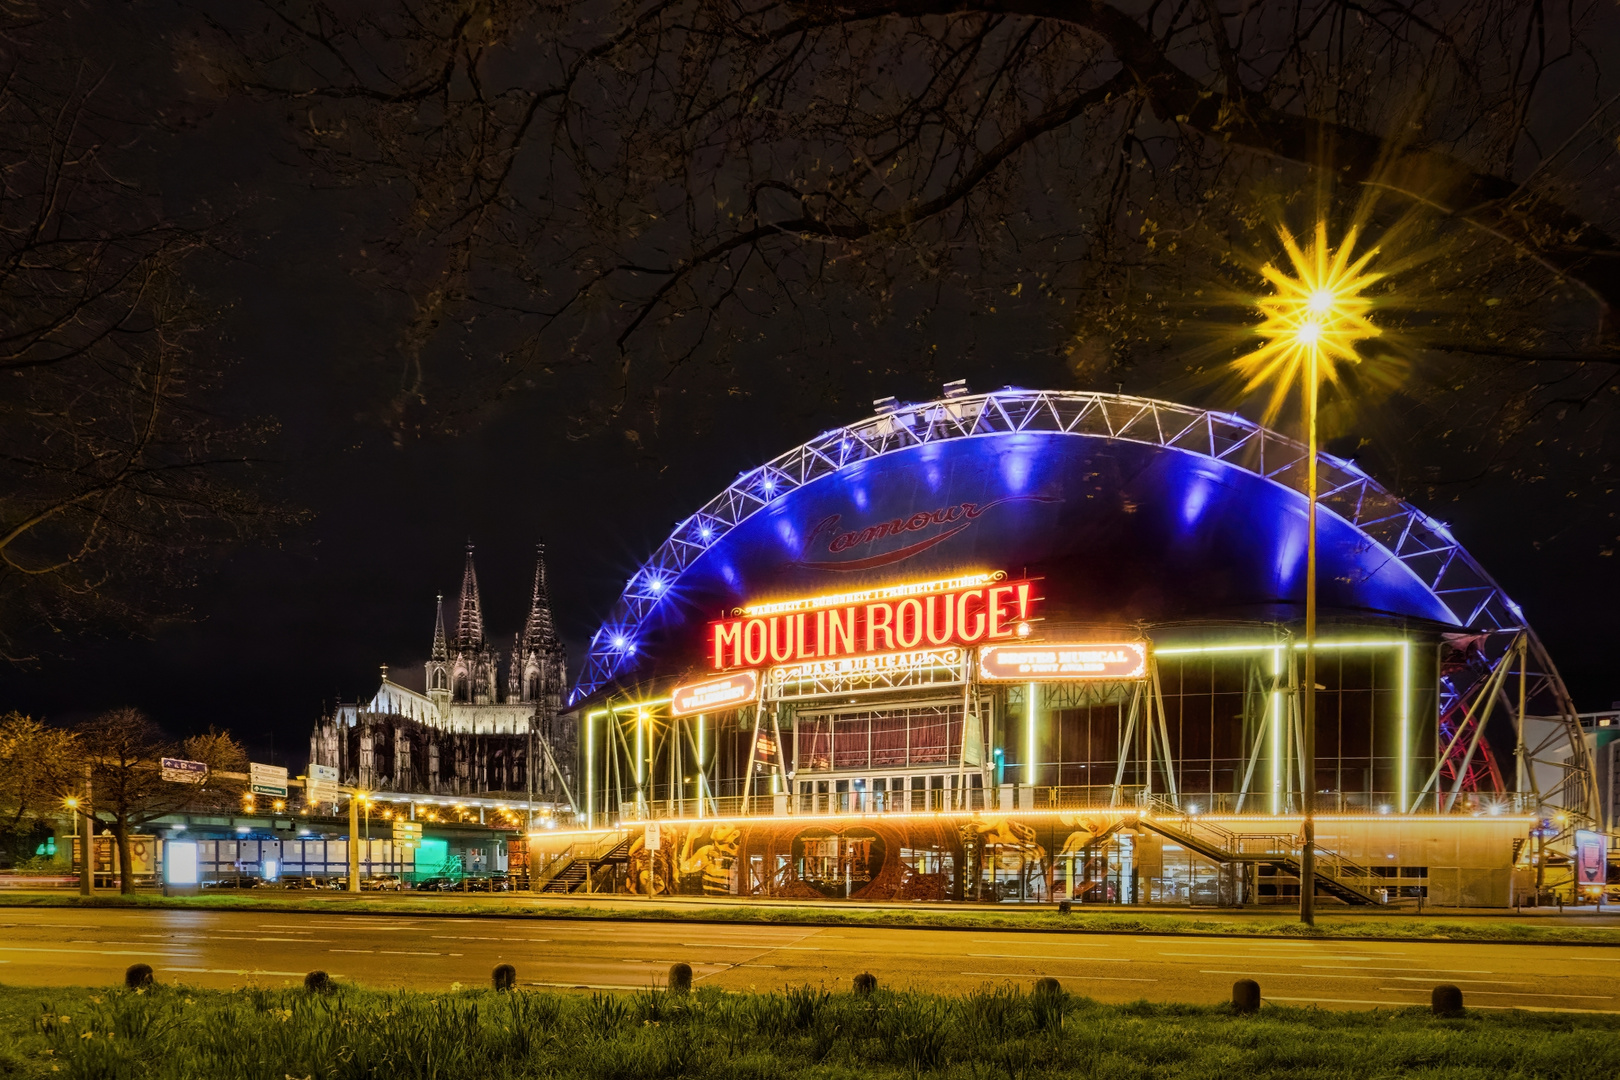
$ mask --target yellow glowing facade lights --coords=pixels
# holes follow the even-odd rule
[[[1330,246],[1326,222],[1317,221],[1312,241],[1304,248],[1286,228],[1279,230],[1293,274],[1267,263],[1260,272],[1275,291],[1255,301],[1265,319],[1253,331],[1266,343],[1234,362],[1234,369],[1246,380],[1245,395],[1268,384],[1272,387],[1264,421],[1270,423],[1279,414],[1291,389],[1306,382],[1339,384],[1338,365],[1360,362],[1354,345],[1381,333],[1368,317],[1374,301],[1363,292],[1385,275],[1365,270],[1377,251],[1375,247],[1356,256],[1357,229],[1349,229],[1336,249]],[[1314,401],[1315,386],[1306,387]]]
[[[742,610],[745,615],[753,617],[871,602],[977,587],[988,584],[1005,576],[999,572],[974,572],[950,578],[897,584],[852,592],[786,600],[745,606]]]
[[[1397,723],[1399,748],[1397,772],[1401,807],[1410,808],[1411,646],[1406,639],[1350,639],[1341,641],[1316,641],[1315,650],[1399,649],[1399,684]],[[1179,656],[1273,652],[1272,675],[1283,675],[1282,657],[1285,646],[1274,642],[1255,642],[1212,645],[1155,647],[1153,651],[1156,656]],[[1282,720],[1282,692],[1279,688],[1272,696],[1271,710],[1274,720],[1271,730],[1271,813],[1279,813],[1282,783],[1281,772],[1284,756],[1284,728]],[[1292,648],[1302,652],[1306,647],[1305,642],[1295,641]]]

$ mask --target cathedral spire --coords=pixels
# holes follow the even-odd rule
[[[431,656],[432,661],[444,662],[448,660],[448,651],[443,612],[443,597],[440,593],[436,598],[436,624]]]
[[[536,568],[530,609],[523,634],[524,648],[539,648],[555,641],[555,633],[549,598],[546,574],[545,549],[543,542],[536,545]]]
[[[461,648],[477,647],[484,643],[484,631],[480,597],[473,557],[474,545],[469,541],[467,545],[467,552],[461,596],[457,645]]]

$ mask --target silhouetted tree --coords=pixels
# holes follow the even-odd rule
[[[75,729],[84,766],[90,770],[92,817],[112,830],[119,855],[120,891],[127,894],[134,891],[129,837],[141,826],[170,814],[207,809],[225,809],[234,805],[247,786],[244,780],[222,777],[220,773],[246,773],[248,763],[245,751],[229,734],[214,731],[173,742],[141,711],[123,707],[100,715]],[[209,768],[203,783],[182,783],[163,780],[160,760],[166,756],[202,762]]]
[[[161,193],[144,188],[129,168],[137,146],[163,122],[122,102],[106,81],[110,70],[76,54],[67,35],[70,13],[17,4],[0,15],[0,140],[5,160],[0,195],[0,535],[0,659],[23,660],[51,633],[92,620],[120,619],[133,623],[178,610],[174,586],[191,578],[200,551],[273,522],[278,514],[248,487],[246,450],[259,440],[261,428],[221,422],[207,407],[223,366],[204,332],[214,317],[183,279],[185,265],[215,242],[218,231],[210,217],[166,206]]]
[[[14,859],[30,857],[35,842],[34,837],[46,821],[60,814],[63,806],[63,798],[74,793],[67,780],[77,759],[77,741],[70,732],[48,726],[16,712],[0,717],[0,843],[5,845]]]
[[[1617,387],[1616,85],[1598,60],[1620,42],[1620,15],[1607,3],[1193,0],[1187,3],[1014,0],[693,0],[381,3],[267,0],[202,39],[200,55],[237,90],[290,103],[291,129],[325,174],[373,190],[394,213],[363,261],[367,277],[412,299],[414,313],[399,342],[407,403],[479,392],[593,363],[606,374],[599,411],[655,410],[685,380],[734,380],[730,363],[762,348],[845,356],[862,327],[901,325],[926,344],[935,308],[1009,309],[1041,322],[1084,381],[1206,379],[1243,343],[1257,264],[1277,251],[1275,225],[1327,212],[1341,229],[1354,219],[1385,244],[1381,339],[1357,394],[1399,401],[1403,436],[1449,439],[1478,467],[1544,473],[1554,447],[1604,461]]]

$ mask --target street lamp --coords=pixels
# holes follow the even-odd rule
[[[1238,373],[1246,379],[1245,395],[1269,383],[1272,390],[1264,419],[1269,423],[1280,412],[1295,384],[1300,388],[1307,449],[1307,544],[1304,693],[1301,702],[1302,810],[1300,919],[1305,924],[1314,924],[1315,826],[1315,673],[1317,541],[1317,419],[1319,388],[1324,381],[1340,386],[1339,366],[1361,362],[1354,345],[1381,333],[1367,316],[1374,302],[1363,292],[1384,275],[1365,271],[1378,249],[1374,248],[1355,256],[1356,228],[1347,231],[1337,249],[1330,246],[1326,221],[1317,221],[1312,241],[1304,248],[1286,228],[1279,232],[1291,266],[1282,269],[1267,263],[1260,272],[1275,291],[1255,301],[1264,318],[1254,332],[1266,342],[1234,363]]]

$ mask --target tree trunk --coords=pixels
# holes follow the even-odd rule
[[[127,819],[122,816],[114,818],[113,827],[118,854],[120,893],[124,895],[134,894],[134,887],[128,826]]]

